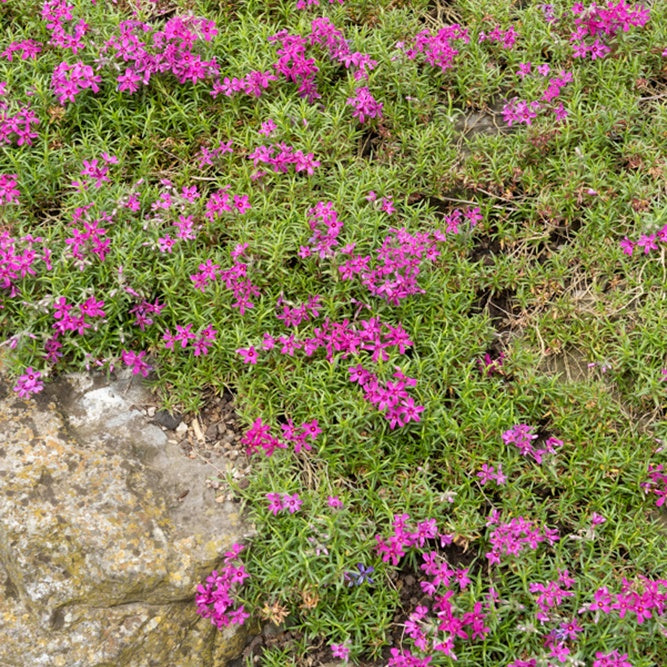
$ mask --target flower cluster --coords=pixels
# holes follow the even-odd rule
[[[72,218],[72,225],[83,219],[83,230],[73,227],[70,233],[73,235],[65,239],[65,243],[70,249],[71,254],[79,263],[79,268],[84,269],[84,261],[89,253],[94,254],[100,261],[104,261],[106,256],[110,249],[111,241],[106,237],[107,231],[101,224],[114,222],[112,216],[106,213],[102,213],[99,218],[93,219],[86,214],[92,205],[76,208]]]
[[[5,204],[18,203],[21,192],[16,188],[18,175],[16,174],[0,174],[0,206]]]
[[[423,292],[417,282],[422,260],[434,261],[440,254],[436,243],[446,240],[448,234],[459,234],[464,220],[473,229],[481,218],[479,207],[467,209],[462,213],[457,209],[445,217],[446,231],[436,230],[432,233],[419,233],[412,235],[405,228],[391,229],[376,253],[375,267],[371,269],[371,256],[354,254],[356,244],[352,243],[341,249],[340,254],[350,257],[337,267],[343,280],[351,280],[355,275],[359,275],[363,284],[371,293],[384,299],[393,305],[398,305],[399,301],[411,295]],[[332,256],[334,247],[338,244],[337,238],[343,226],[330,202],[324,205],[321,201],[310,213],[316,212],[309,224],[315,235],[308,241],[321,258]],[[391,214],[395,211],[391,199],[383,198],[383,210]],[[299,253],[301,257],[308,257],[313,251],[307,246],[301,246]],[[318,229],[323,223],[326,227],[326,232]],[[377,196],[373,193],[369,197],[372,202]]]
[[[176,325],[176,333],[172,334],[168,328],[163,336],[166,349],[173,349],[175,344],[179,344],[182,349],[186,348],[192,341],[192,352],[195,357],[208,354],[209,350],[216,338],[217,331],[209,324],[198,333],[191,332],[192,325],[189,324],[184,326]]]
[[[321,347],[325,348],[327,361],[333,362],[334,352],[340,352],[343,359],[362,350],[372,351],[372,361],[389,360],[387,348],[396,346],[401,354],[413,344],[406,331],[399,325],[395,326],[384,324],[377,318],[359,321],[359,327],[354,327],[346,320],[341,323],[333,322],[327,317],[321,327],[314,328],[314,336],[300,339],[293,334],[275,337],[265,332],[262,343],[262,349],[267,351],[280,346],[280,353],[293,356],[296,351],[302,349],[307,356],[311,356]],[[367,370],[360,364],[350,369],[350,380],[363,386],[365,398],[383,412],[391,427],[402,426],[411,421],[420,421],[419,414],[424,410],[423,406],[416,405],[413,398],[408,395],[406,387],[416,385],[416,379],[405,376],[398,368],[393,377],[398,379],[394,382],[381,383],[376,375]],[[236,350],[246,364],[256,364],[259,358],[257,349],[253,346]]]
[[[390,347],[397,347],[401,355],[413,344],[408,335],[400,324],[396,326],[384,324],[377,318],[357,321],[358,326],[353,326],[348,320],[338,323],[326,318],[321,327],[315,327],[313,337],[298,339],[295,335],[274,337],[265,332],[262,344],[263,350],[270,350],[279,345],[281,354],[294,355],[295,351],[302,349],[307,356],[311,356],[320,348],[326,349],[326,360],[333,362],[335,352],[340,352],[343,359],[362,350],[373,351],[372,359],[375,363],[381,358],[384,362],[390,358],[386,350]],[[352,381],[359,381],[358,377]]]
[[[663,506],[667,500],[667,472],[665,472],[663,464],[654,465],[650,464],[648,472],[648,481],[642,483],[641,486],[646,493],[652,493],[657,497],[656,504],[657,508]]]
[[[505,104],[502,111],[504,121],[510,126],[516,123],[530,125],[537,116],[539,111],[551,109],[559,122],[563,120],[569,115],[562,102],[557,106],[545,106],[559,97],[563,88],[573,81],[573,76],[571,72],[564,70],[557,76],[549,79],[546,87],[541,96],[540,101],[536,100],[529,101],[514,97]],[[531,71],[533,63],[529,62],[520,63],[517,75],[523,80]],[[549,72],[551,67],[547,64],[537,66],[537,71],[545,77]]]
[[[496,374],[502,375],[503,373],[502,368],[505,357],[504,351],[499,354],[494,360],[489,353],[485,353],[483,357],[478,360],[478,366],[483,376],[490,376]]]
[[[593,3],[587,7],[578,1],[572,7],[572,12],[575,16],[576,29],[571,33],[570,40],[575,58],[585,58],[589,55],[592,61],[604,57],[610,53],[610,49],[605,42],[621,31],[628,32],[631,27],[643,27],[650,19],[650,10],[644,5],[631,6],[624,0],[619,0],[616,2],[610,1],[603,5]],[[590,44],[585,41],[594,39]]]
[[[573,597],[574,593],[570,590],[575,582],[569,574],[568,570],[559,571],[558,581],[549,581],[544,584],[540,582],[533,582],[529,584],[529,589],[531,593],[536,594],[535,604],[540,608],[536,615],[536,619],[542,623],[546,623],[552,620],[550,615],[551,611],[560,605],[566,597]]]
[[[206,580],[205,585],[198,585],[195,597],[197,613],[204,618],[210,618],[212,623],[220,629],[234,624],[242,625],[249,616],[245,611],[243,605],[238,605],[234,598],[249,575],[239,557],[244,547],[235,543],[229,551],[225,553],[224,566],[220,571],[214,570]]]
[[[104,182],[110,182],[109,173],[109,168],[105,164],[101,164],[98,159],[83,160],[83,168],[79,174],[93,180],[93,184],[96,188],[100,188]],[[103,153],[103,161],[108,164],[114,164],[118,162],[117,157]],[[83,189],[87,189],[89,183],[79,184],[77,181],[72,184],[76,187],[82,185]]]
[[[429,664],[433,653],[441,653],[453,660],[457,659],[454,650],[456,639],[470,640],[483,639],[491,631],[485,624],[486,615],[480,602],[475,603],[472,611],[457,615],[455,606],[451,601],[455,591],[447,590],[441,595],[436,596],[430,609],[424,605],[418,605],[405,624],[406,633],[413,641],[416,648],[421,652],[432,654],[421,660],[406,650],[392,649],[391,658],[388,665],[398,667],[402,665],[419,666]],[[434,618],[428,616],[430,611]]]
[[[374,405],[382,412],[389,423],[391,429],[404,426],[411,421],[420,422],[420,413],[424,411],[424,406],[416,405],[413,398],[408,393],[405,387],[414,387],[417,383],[416,379],[405,376],[399,369],[393,375],[396,381],[381,382],[376,375],[367,370],[360,364],[349,369],[350,380],[360,384],[364,392],[364,398],[370,403]]]
[[[44,387],[43,383],[40,379],[42,374],[31,367],[28,367],[18,379],[16,384],[13,388],[20,398],[28,397],[32,394],[39,393]]]
[[[161,303],[156,299],[153,304],[144,299],[139,303],[133,306],[128,312],[135,317],[134,323],[141,331],[145,331],[146,328],[154,323],[154,321],[150,315],[159,315],[166,305]]]
[[[81,38],[88,32],[89,27],[83,20],[79,20],[73,27],[73,33],[67,32],[66,22],[70,22],[74,18],[72,12],[74,5],[68,4],[67,0],[46,0],[42,7],[42,17],[46,24],[46,28],[51,34],[51,38],[49,44],[58,47],[65,49],[70,49],[75,55],[86,46]]]
[[[70,65],[66,62],[62,62],[54,69],[51,80],[51,84],[60,104],[67,102],[74,102],[77,95],[82,91],[89,88],[95,93],[99,92],[99,87],[97,84],[101,83],[101,76],[95,75],[92,67],[83,63],[82,60]]]
[[[349,658],[350,650],[348,646],[347,647],[344,642],[343,644],[331,644],[330,646],[332,653],[332,657],[347,662]],[[299,0],[299,2],[303,2],[305,0]],[[334,0],[330,0],[331,3]],[[342,0],[338,1],[342,3]],[[313,0],[316,2],[318,0]]]
[[[153,25],[134,20],[122,21],[119,26],[119,34],[113,36],[105,42],[102,50],[103,54],[110,52],[114,58],[126,65],[124,72],[117,77],[119,91],[137,92],[140,85],[148,85],[152,76],[170,71],[182,85],[187,82],[195,83],[218,75],[219,69],[215,57],[206,60],[192,48],[201,40],[210,42],[217,33],[214,21],[190,15],[172,17],[166,22],[161,30],[155,30]],[[150,43],[141,39],[142,34],[150,33]]]
[[[255,98],[259,98],[268,87],[272,81],[276,81],[277,77],[269,71],[254,70],[249,72],[242,78],[232,77],[233,78],[225,77],[221,80],[217,78],[209,94],[215,99],[219,94],[223,94],[227,97],[231,97],[238,93],[242,93]]]
[[[270,425],[262,423],[262,418],[258,418],[242,437],[240,443],[247,446],[247,454],[250,456],[262,449],[268,458],[278,449],[288,449],[288,443],[292,443],[295,453],[299,453],[303,449],[310,451],[312,447],[311,443],[315,441],[321,432],[317,418],[306,422],[297,427],[291,419],[287,419],[285,424],[281,424],[282,436],[282,441],[270,434]]]
[[[92,295],[86,301],[75,308],[73,304],[69,304],[64,296],[56,299],[53,307],[54,311],[53,317],[56,321],[52,326],[58,336],[70,331],[76,331],[79,335],[83,335],[85,331],[94,326],[87,320],[92,320],[96,318],[105,317],[105,313],[103,309],[104,304],[103,300],[97,301]]]
[[[253,152],[248,155],[248,158],[253,160],[254,165],[258,166],[260,163],[270,165],[275,173],[287,173],[291,164],[293,165],[296,173],[304,171],[309,175],[314,174],[314,169],[320,166],[320,162],[316,160],[313,153],[304,154],[302,150],[294,150],[294,148],[284,143],[279,143],[268,145],[260,145]]]
[[[280,512],[288,511],[291,515],[295,513],[302,507],[303,502],[300,498],[298,493],[291,494],[267,493],[266,497],[269,502],[268,508],[273,514],[275,516]]]
[[[11,62],[13,61],[13,54],[20,51],[21,60],[36,59],[42,48],[42,44],[35,40],[27,39],[25,40],[12,42],[6,47],[4,51],[0,52],[0,56]]]
[[[206,203],[206,210],[205,217],[212,222],[223,213],[234,211],[239,214],[245,214],[251,207],[248,196],[239,194],[231,195],[229,191],[231,186],[225,186],[210,195]]]
[[[0,145],[5,144],[11,144],[15,139],[17,146],[28,145],[32,145],[32,140],[38,137],[38,133],[34,131],[33,126],[39,125],[39,119],[29,106],[20,106],[16,112],[10,113],[10,109],[9,104],[0,101]],[[2,88],[2,84],[0,84],[0,91]]]
[[[308,322],[312,316],[314,318],[319,316],[319,308],[321,308],[320,302],[322,297],[319,295],[315,295],[309,298],[306,303],[291,307],[285,301],[281,294],[276,303],[276,307],[282,306],[282,311],[275,316],[283,322],[286,327],[297,327],[303,322]]]
[[[224,143],[221,139],[219,145],[215,148],[211,149],[205,146],[201,146],[199,155],[198,166],[202,168],[207,165],[209,166],[213,166],[213,158],[218,158],[226,153],[233,153],[232,145],[234,141],[230,140]]]
[[[383,104],[375,99],[368,88],[364,86],[355,89],[355,96],[352,96],[347,99],[347,104],[354,107],[353,115],[361,124],[368,118],[377,119],[382,119],[382,112]]]
[[[498,465],[497,470],[494,466],[486,464],[482,464],[482,469],[476,475],[480,478],[480,482],[482,486],[492,481],[493,481],[499,486],[506,484],[507,479],[506,475],[503,473],[501,464]]]
[[[392,215],[396,210],[393,201],[393,196],[389,195],[378,200],[378,196],[374,191],[370,191],[366,197],[366,200],[370,202],[374,202],[376,207],[377,207],[388,215]]]
[[[147,353],[143,351],[136,353],[132,351],[122,350],[121,358],[124,364],[131,368],[133,375],[141,374],[142,377],[146,378],[152,368],[144,359]]]
[[[593,600],[579,610],[580,614],[591,612],[595,612],[595,623],[599,620],[600,613],[607,615],[617,611],[619,618],[623,619],[626,615],[631,614],[638,625],[651,618],[655,612],[656,617],[663,615],[667,609],[667,580],[662,579],[652,580],[641,575],[638,580],[632,581],[623,578],[620,593],[611,593],[606,586],[600,587],[595,591]]]
[[[414,531],[408,528],[409,514],[402,514],[394,517],[392,523],[393,533],[386,538],[379,535],[375,535],[377,553],[382,556],[382,562],[391,562],[393,566],[397,566],[401,558],[406,554],[406,550],[414,546],[424,547],[427,540],[439,540],[442,546],[452,543],[452,535],[440,533],[435,519],[429,519],[417,523]],[[428,574],[433,576],[429,569]]]
[[[500,44],[503,49],[510,49],[515,45],[518,35],[515,31],[514,26],[510,26],[507,30],[503,30],[498,24],[489,32],[480,32],[478,38],[479,43],[486,41],[493,42]]]
[[[633,667],[631,662],[629,662],[627,653],[619,654],[619,650],[614,650],[607,653],[600,651],[596,652],[594,661],[592,667]]]
[[[398,305],[401,300],[415,294],[424,293],[417,281],[423,260],[433,262],[440,254],[436,243],[446,240],[446,233],[436,229],[433,233],[419,232],[413,235],[404,228],[396,229],[391,228],[383,241],[382,245],[376,252],[375,268],[370,268],[371,256],[354,255],[354,245],[348,246],[343,253],[349,255],[349,259],[342,263],[338,268],[343,280],[350,280],[356,275],[360,276],[362,284],[374,295],[382,298],[393,305]],[[447,232],[455,234],[460,233],[461,213],[457,211],[446,217]],[[463,215],[470,221],[470,227],[474,227],[478,221],[478,209],[472,209]]]
[[[308,102],[312,103],[321,97],[317,89],[315,75],[319,70],[313,58],[307,58],[306,51],[309,41],[301,35],[291,34],[285,28],[267,39],[271,42],[277,42],[279,46],[277,53],[278,59],[273,65],[274,69],[288,81],[294,83],[299,87],[297,92],[300,97],[306,98]]]
[[[521,100],[517,97],[514,97],[504,105],[502,112],[504,121],[510,126],[516,123],[530,125],[537,116],[537,111],[541,108],[541,104],[537,101],[533,101],[529,102],[525,100]]]
[[[535,550],[541,542],[548,541],[552,546],[559,538],[557,530],[546,528],[542,530],[531,521],[521,516],[512,519],[508,522],[500,523],[498,510],[493,510],[486,526],[495,526],[489,536],[491,550],[485,554],[490,564],[500,564],[502,555],[517,556],[527,548]]]
[[[443,72],[453,67],[454,58],[459,54],[459,50],[454,46],[454,41],[458,40],[465,44],[469,43],[470,38],[467,29],[458,24],[453,24],[442,28],[434,35],[427,30],[420,31],[415,37],[413,46],[405,51],[406,57],[410,60],[416,59],[421,53],[424,61],[433,67],[437,67]]]
[[[377,62],[368,55],[357,51],[352,52],[342,32],[338,30],[328,17],[321,17],[313,20],[311,26],[312,31],[309,40],[311,45],[318,44],[326,47],[331,59],[342,64],[348,69],[352,68],[355,80],[367,79],[369,74],[376,66]]]
[[[468,568],[451,568],[445,559],[436,550],[421,553],[423,562],[420,568],[429,578],[419,583],[425,594],[433,600],[430,608],[424,605],[418,606],[405,623],[405,630],[416,648],[423,653],[441,653],[455,660],[454,647],[456,639],[470,640],[482,639],[491,631],[485,624],[486,615],[480,602],[475,603],[472,611],[461,614],[456,613],[459,605],[452,602],[457,590],[464,591],[471,582]],[[376,535],[376,549],[384,562],[390,561],[396,567],[408,549],[415,547],[423,548],[427,541],[438,540],[441,546],[452,544],[452,535],[439,533],[435,518],[417,523],[415,531],[408,529],[409,514],[394,516],[392,524],[393,534],[386,538]],[[428,665],[431,658],[419,658],[406,649],[392,649],[389,665]],[[457,589],[450,589],[451,585],[457,586]]]
[[[545,440],[543,447],[537,448],[531,442],[539,437],[534,432],[535,428],[524,424],[518,424],[503,433],[502,438],[505,444],[511,444],[515,445],[523,456],[534,458],[537,463],[541,465],[544,455],[555,453],[555,448],[563,445],[562,441],[554,437],[550,437]]]
[[[299,257],[304,258],[309,257],[313,252],[318,254],[320,258],[331,257],[334,253],[333,249],[338,243],[337,238],[342,230],[343,224],[334,208],[332,201],[326,202],[321,201],[308,211],[309,219],[308,223],[313,234],[308,242],[310,246],[301,246],[299,252]]]
[[[231,291],[235,300],[231,305],[239,310],[242,315],[249,309],[255,307],[250,298],[260,296],[259,288],[251,282],[247,275],[248,265],[238,260],[248,246],[242,243],[229,253],[235,261],[229,269],[220,269],[219,265],[213,263],[210,259],[198,266],[199,272],[190,275],[190,279],[197,290],[204,292],[208,285],[217,279],[224,283],[227,290]]]
[[[635,241],[630,240],[627,236],[620,242],[620,247],[625,255],[632,256],[635,249],[641,249],[645,255],[653,251],[657,251],[667,243],[667,223],[656,232],[648,234],[643,234]]]

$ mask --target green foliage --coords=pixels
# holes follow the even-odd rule
[[[403,594],[407,577],[420,580],[422,559],[413,548],[397,567],[381,559],[374,536],[390,534],[392,517],[408,512],[412,525],[432,518],[455,542],[447,556],[468,568],[472,584],[456,598],[466,612],[494,586],[502,601],[489,616],[486,640],[456,643],[459,664],[503,665],[522,656],[543,655],[543,629],[528,630],[535,607],[528,583],[552,580],[566,567],[577,580],[561,618],[571,621],[600,585],[619,591],[622,578],[665,578],[665,528],[643,488],[649,464],[665,462],[667,361],[664,246],[650,254],[623,255],[619,241],[655,232],[666,224],[665,104],[667,25],[656,7],[648,26],[618,36],[610,56],[597,61],[573,59],[568,40],[573,26],[568,5],[555,4],[562,21],[548,24],[538,3],[349,1],[296,12],[293,2],[195,2],[177,2],[178,9],[215,20],[219,33],[202,51],[217,58],[222,78],[271,69],[278,47],[267,39],[282,29],[307,36],[313,16],[327,14],[352,46],[380,63],[366,81],[358,82],[321,47],[313,47],[321,99],[309,104],[291,83],[276,81],[260,96],[211,97],[209,82],[179,84],[173,74],[158,75],[133,95],[118,91],[114,76],[105,69],[99,94],[86,90],[62,107],[51,90],[51,73],[62,60],[92,62],[93,46],[76,56],[47,45],[36,60],[0,60],[0,81],[7,81],[9,109],[28,102],[41,121],[32,146],[0,145],[0,174],[18,174],[21,204],[0,206],[0,227],[16,238],[32,233],[51,249],[53,268],[17,280],[18,296],[3,290],[0,327],[17,375],[29,366],[51,376],[69,369],[119,366],[123,350],[144,351],[155,372],[149,378],[167,408],[196,412],[206,390],[233,389],[242,421],[249,426],[259,417],[279,434],[279,424],[317,419],[323,431],[311,451],[278,450],[271,458],[255,453],[249,485],[238,491],[259,531],[245,558],[251,577],[243,591],[247,610],[268,620],[271,604],[282,607],[295,644],[264,651],[262,665],[298,665],[315,646],[349,641],[352,659],[386,659],[415,603]],[[396,367],[419,381],[410,393],[424,409],[420,421],[394,430],[348,378],[348,367],[370,361],[365,350],[349,357],[261,352],[257,365],[244,364],[236,350],[261,344],[263,334],[290,334],[275,316],[278,297],[299,305],[315,294],[323,297],[320,317],[297,327],[299,339],[312,336],[325,317],[337,322],[373,317],[405,328],[415,345],[372,366],[387,379]],[[298,255],[311,236],[307,212],[320,201],[331,201],[343,224],[339,247],[355,242],[355,253],[374,255],[391,228],[404,227],[412,234],[443,228],[443,214],[478,205],[484,218],[475,229],[447,237],[435,262],[424,262],[417,282],[424,291],[393,305],[369,293],[359,279],[343,281],[334,260]],[[597,650],[628,652],[634,667],[665,664],[664,617],[638,624],[610,616],[595,625],[588,618],[571,656],[591,661]],[[560,540],[495,568],[487,566],[489,512],[494,508],[507,518],[522,516],[560,531]],[[533,73],[522,81],[516,75],[520,62],[574,73],[561,98],[570,115],[560,124],[546,111],[529,127],[504,123],[502,108],[510,98],[539,99],[548,79]],[[469,28],[471,38],[446,73],[407,57],[397,42],[409,44],[417,32],[457,21]],[[228,270],[231,250],[245,242],[248,276],[261,292],[244,315],[221,280],[199,292],[190,278],[207,259]],[[63,335],[62,359],[52,366],[44,361],[44,345],[53,333],[55,299],[78,305],[91,296],[104,300],[105,316],[82,335]],[[156,218],[155,202],[164,190],[168,178],[176,193],[195,184],[202,196],[186,206],[199,229],[196,239],[177,243],[170,254],[157,248],[181,210]],[[103,262],[89,254],[79,263],[70,252],[74,212],[90,203],[95,217],[116,211],[105,232],[111,248]],[[250,154],[261,144],[284,142],[321,162],[312,174],[270,171],[258,180]],[[49,38],[37,5],[1,4],[2,42]],[[502,442],[501,434],[521,422],[565,443],[540,466]],[[95,27],[89,39],[99,47],[129,15],[125,4],[77,2],[74,13]],[[163,334],[189,324],[195,333],[210,325],[219,333],[208,355],[164,345]],[[248,194],[252,207],[246,214],[205,218],[207,197],[228,185],[232,194]],[[76,188],[84,160],[100,159],[103,151],[120,158],[101,187]],[[363,84],[384,104],[382,117],[359,124],[346,101]],[[299,493],[305,504],[294,514],[268,512],[266,493]],[[520,37],[512,50],[476,37],[496,26],[514,25]],[[131,309],[143,300],[165,304],[152,326],[137,328]],[[503,465],[506,486],[482,485],[477,475],[483,464]],[[372,585],[349,586],[345,576],[361,563],[374,568]],[[201,166],[201,150],[232,140],[233,151]],[[499,374],[479,370],[486,352],[494,358],[506,355]],[[278,128],[270,139],[257,132],[269,117]],[[591,537],[590,518],[594,511],[607,519]],[[135,212],[121,205],[135,191],[141,207]],[[138,18],[165,24],[142,4]],[[389,216],[378,203],[391,196],[397,211]],[[332,510],[327,497],[339,496],[345,507]]]

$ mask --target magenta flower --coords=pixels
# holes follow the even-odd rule
[[[519,63],[519,69],[516,74],[519,78],[523,79],[531,72],[532,64],[531,62],[526,62],[524,63]]]
[[[332,657],[343,660],[347,662],[349,657],[350,649],[344,644],[331,644],[330,646],[332,653]]]
[[[268,509],[276,516],[278,512],[282,511],[285,507],[282,494],[276,493],[267,493],[266,497],[269,502]]]
[[[41,374],[39,371],[35,371],[32,367],[27,367],[23,375],[18,378],[17,383],[13,388],[14,391],[18,393],[19,397],[24,398],[40,392],[44,386],[40,380]]]
[[[142,351],[137,353],[131,351],[123,350],[121,356],[122,360],[126,365],[131,367],[133,375],[141,374],[144,378],[148,376],[149,371],[153,368],[143,360],[146,355],[146,351]]]
[[[608,653],[598,652],[595,655],[596,659],[593,663],[593,667],[632,667],[632,663],[629,662],[627,653],[619,654],[618,650],[613,651]]]
[[[601,515],[595,512],[593,512],[590,519],[591,520],[591,524],[592,526],[596,526],[606,522],[606,518]]]
[[[332,508],[336,509],[343,508],[343,504],[342,502],[338,496],[333,496],[329,495],[327,501],[327,505]]]
[[[353,116],[358,119],[361,124],[368,118],[382,118],[382,112],[383,104],[376,101],[367,87],[360,87],[355,90],[356,96],[347,98],[347,104],[354,107]]]
[[[648,254],[652,250],[657,250],[658,248],[656,242],[657,234],[645,234],[640,236],[640,237],[636,243],[636,246],[643,248],[645,254]]]
[[[16,174],[0,174],[0,206],[5,204],[18,203],[20,194],[19,190],[16,187],[18,175]]]
[[[139,88],[139,84],[144,78],[136,73],[131,67],[127,67],[124,74],[117,76],[118,85],[117,90],[120,92],[127,91],[134,94]]]
[[[219,629],[234,624],[242,625],[249,616],[245,611],[243,605],[235,606],[234,595],[250,575],[246,571],[243,562],[234,563],[244,547],[239,544],[234,544],[231,550],[225,553],[224,567],[219,571],[214,570],[206,580],[205,585],[198,585],[195,600],[198,614],[205,618],[209,618]]]
[[[240,348],[236,350],[236,353],[240,355],[244,363],[253,365],[257,363],[258,355],[256,350],[253,345],[247,348]]]
[[[284,507],[292,514],[298,511],[304,502],[299,498],[299,493],[295,493],[291,495],[284,494],[286,495],[283,498]]]

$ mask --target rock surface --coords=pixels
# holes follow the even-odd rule
[[[149,395],[135,378],[104,385],[83,374],[52,382],[35,400],[18,400],[7,384],[0,384],[0,638],[0,666],[124,667],[223,666],[242,651],[248,629],[234,627],[234,632],[221,632],[196,615],[193,600],[196,585],[216,567],[227,548],[251,534],[234,503],[214,501],[215,492],[203,482],[215,472],[206,463],[184,457],[180,447],[136,408],[151,402]]]

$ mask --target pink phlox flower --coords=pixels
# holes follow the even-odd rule
[[[146,355],[146,351],[141,351],[137,353],[133,352],[134,351],[123,350],[121,356],[123,363],[131,367],[133,375],[141,374],[143,378],[147,377],[152,367],[143,360]]]
[[[247,348],[240,348],[236,350],[236,353],[240,355],[244,363],[254,365],[258,362],[258,355],[256,350],[254,346],[251,346]]]
[[[347,99],[347,104],[354,107],[353,116],[358,119],[360,123],[364,123],[367,118],[382,118],[382,112],[383,104],[375,100],[368,87],[360,87],[355,90],[356,95]]]
[[[333,496],[329,495],[327,499],[327,505],[332,508],[336,509],[340,509],[343,508],[343,504],[339,497],[337,496]]]
[[[594,661],[592,667],[632,667],[632,664],[628,661],[628,653],[620,654],[618,650],[614,650],[608,653],[605,653],[601,651],[596,652]]]
[[[43,389],[44,385],[40,379],[43,375],[31,367],[27,367],[22,375],[20,375],[13,389],[17,393],[20,398],[25,398],[33,394],[39,393]]]
[[[291,515],[292,514],[298,511],[302,507],[303,502],[300,498],[298,493],[295,493],[291,495],[286,494],[283,498],[284,505]]]
[[[350,650],[345,644],[331,644],[330,646],[332,653],[332,658],[340,659],[346,662],[348,661]]]
[[[281,511],[285,508],[284,500],[282,494],[278,493],[267,493],[266,497],[269,502],[268,508],[275,516]]]
[[[645,254],[648,254],[652,250],[657,250],[658,248],[656,241],[658,235],[654,234],[642,234],[636,243],[637,247],[643,248]]]

